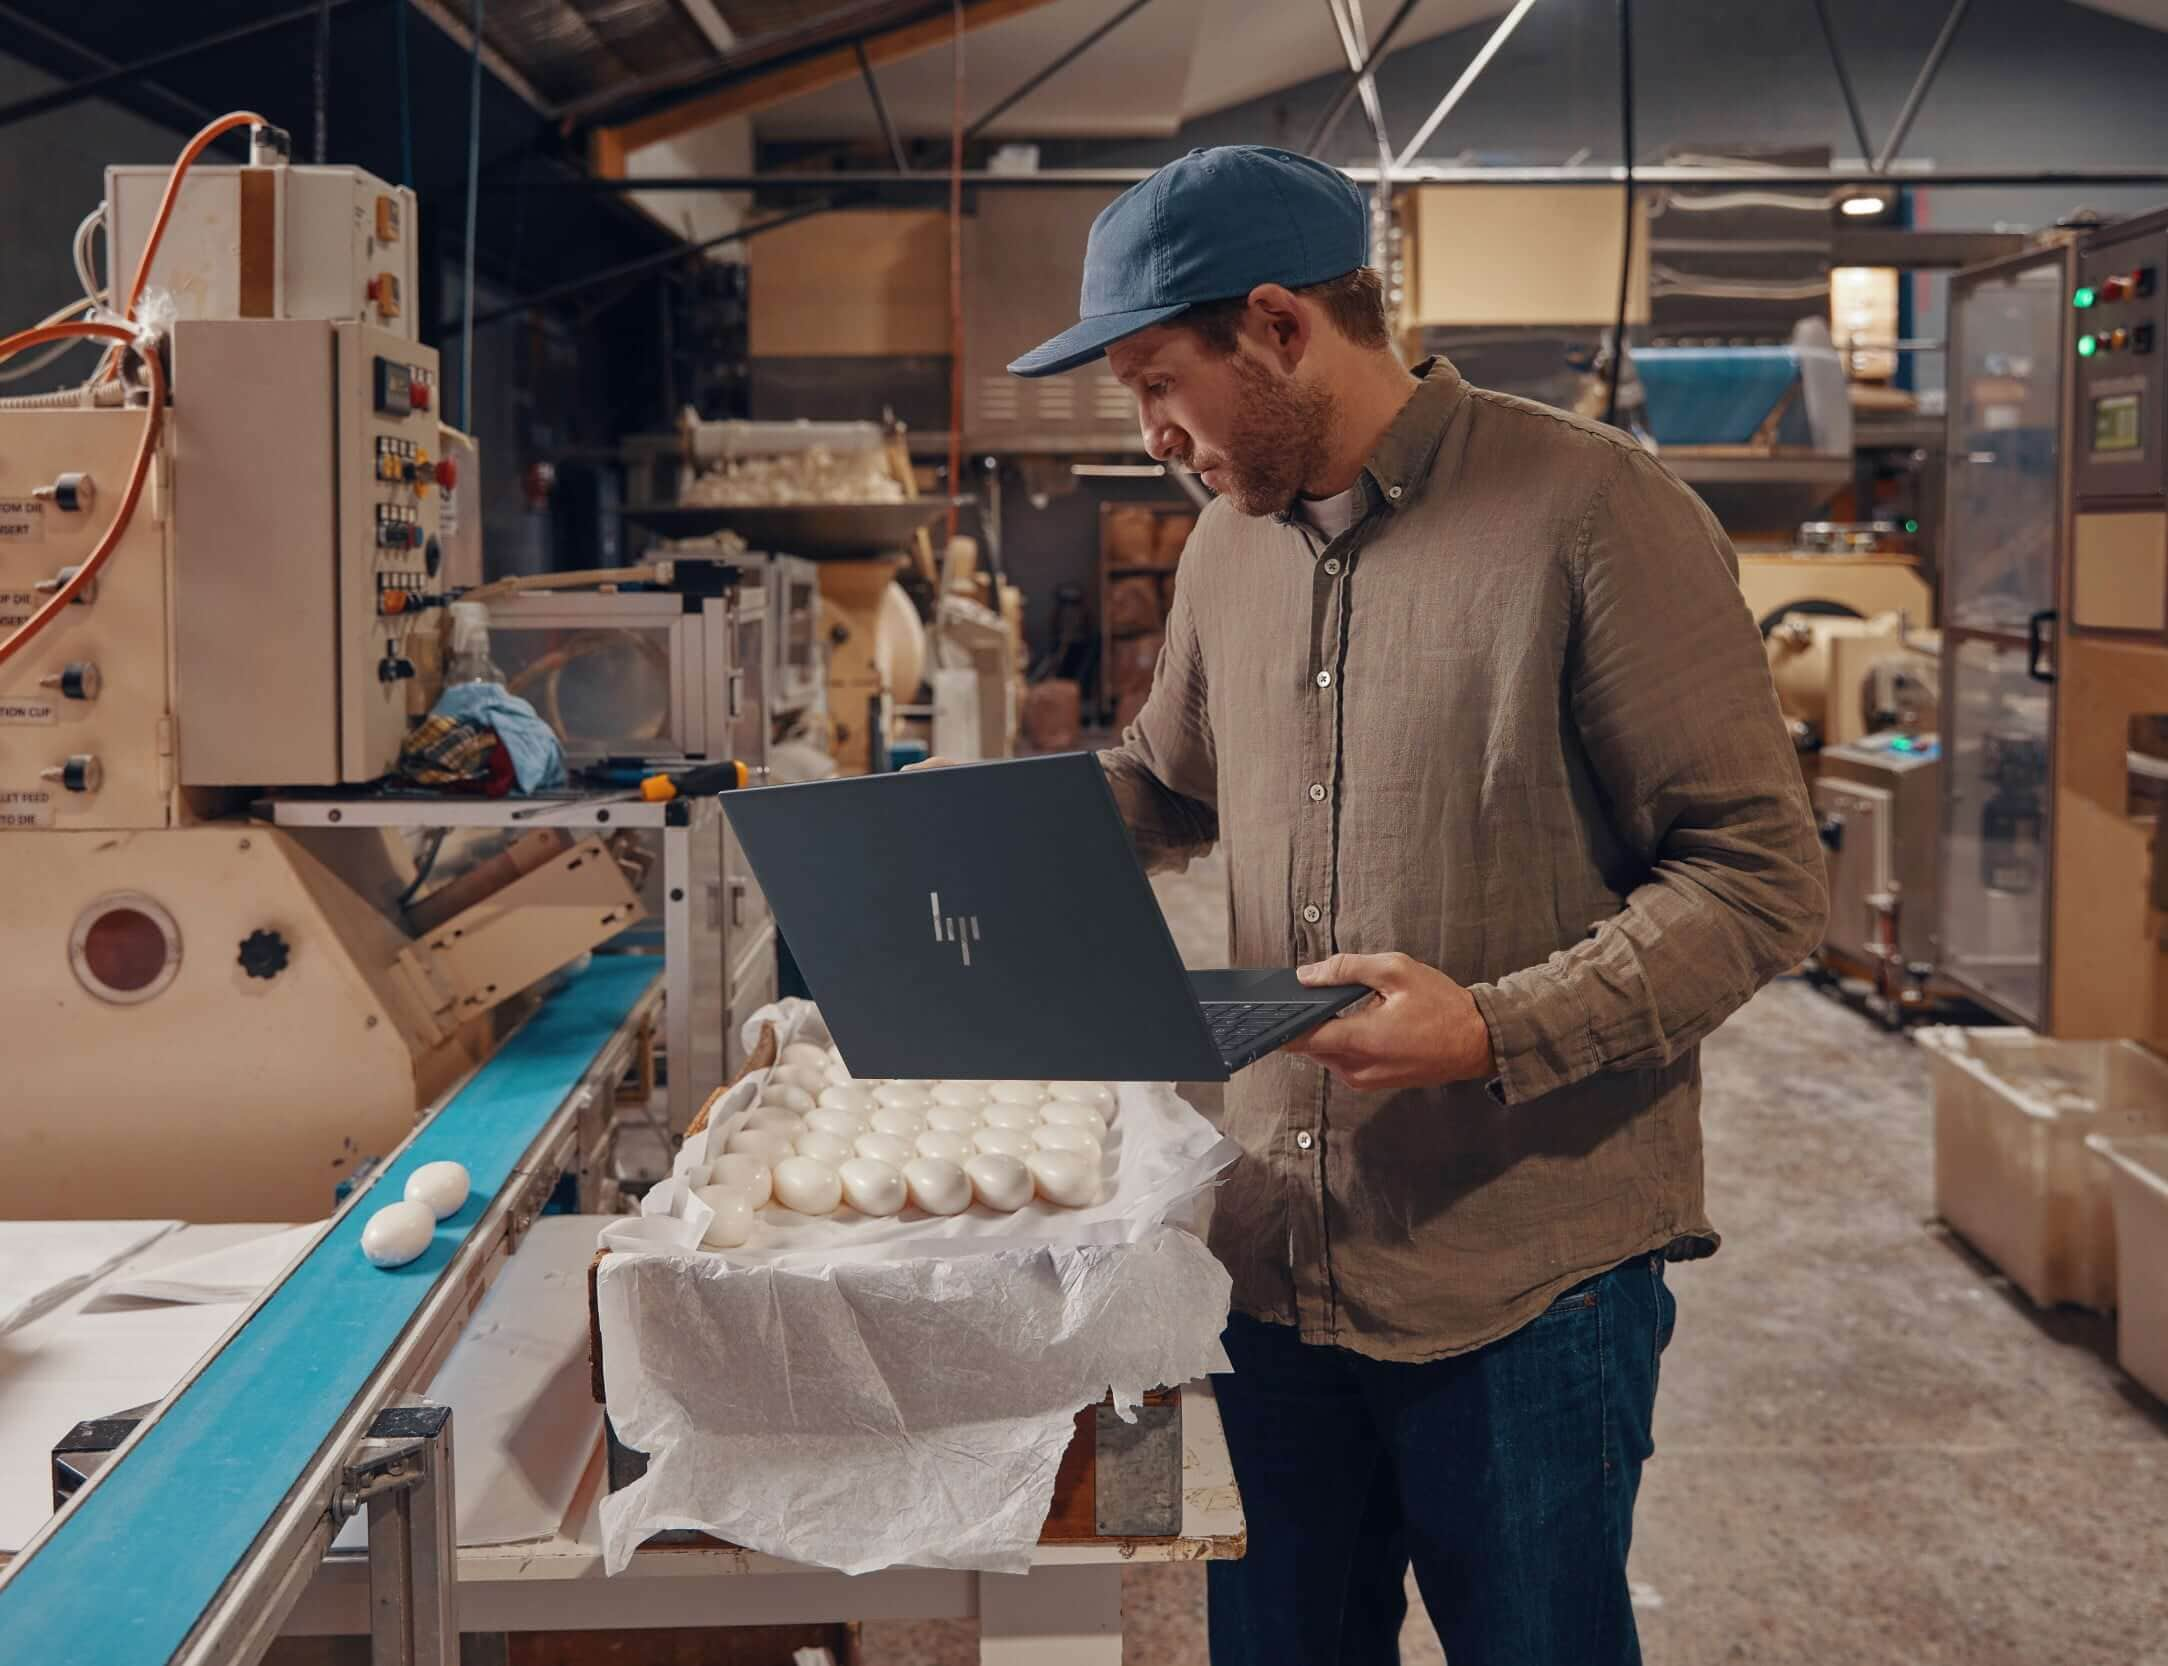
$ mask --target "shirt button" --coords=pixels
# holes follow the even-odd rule
[[[1312,783],[1307,791],[1312,802],[1323,802],[1327,795],[1326,789],[1322,784]]]
[[[1299,1149],[1306,1151],[1311,1150],[1314,1144],[1314,1140],[1312,1134],[1306,1130],[1299,1133],[1296,1138],[1296,1143]]]
[[[1337,575],[1341,569],[1341,564],[1338,558],[1329,558],[1324,563],[1324,571],[1329,575]]]
[[[1316,684],[1320,689],[1329,688],[1332,682],[1332,673],[1328,670],[1322,670],[1316,674]]]
[[[1315,924],[1321,920],[1321,910],[1316,904],[1306,905],[1302,912],[1302,917],[1307,923]]]
[[[1403,488],[1397,484],[1388,489],[1388,496],[1393,499],[1398,500],[1403,494]]]

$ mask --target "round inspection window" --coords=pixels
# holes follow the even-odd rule
[[[153,998],[172,982],[179,968],[182,950],[178,928],[169,913],[151,898],[137,893],[118,893],[98,898],[79,915],[70,939],[70,962],[79,981],[95,997],[113,1004],[136,1004]]]

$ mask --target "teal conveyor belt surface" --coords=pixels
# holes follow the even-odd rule
[[[657,961],[644,957],[602,957],[547,1003],[423,1128],[357,1207],[344,1216],[122,1460],[81,1500],[72,1518],[0,1586],[0,1662],[13,1666],[150,1666],[169,1660],[352,1404],[535,1137],[660,976]],[[367,1263],[358,1243],[373,1208],[398,1199],[412,1170],[440,1158],[460,1161],[472,1175],[471,1197],[418,1260],[387,1272]],[[85,1418],[121,1409],[86,1405]]]

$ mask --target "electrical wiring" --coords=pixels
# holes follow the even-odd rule
[[[0,665],[27,647],[96,577],[127,528],[147,480],[155,456],[164,415],[165,383],[163,366],[155,350],[141,354],[150,394],[140,441],[115,516],[88,558],[60,585],[55,594],[0,643]],[[136,332],[117,323],[79,322],[35,327],[0,340],[0,361],[52,341],[76,338],[101,339],[115,344],[109,350],[121,355],[138,342]]]
[[[79,225],[73,241],[74,266],[85,297],[90,303],[102,305],[107,301],[107,289],[98,283],[88,241],[93,230],[104,225],[107,209],[102,201]]]
[[[1621,374],[1627,351],[1626,335],[1631,274],[1636,244],[1638,212],[1635,182],[1635,118],[1632,46],[1632,0],[1617,0],[1618,72],[1624,187],[1624,224],[1617,290],[1616,317],[1607,372],[1604,417],[1605,424],[1616,426]]]
[[[27,363],[0,370],[0,384],[22,380],[48,367],[74,348],[77,339],[71,338],[54,343],[46,351]],[[93,304],[89,299],[77,299],[50,315],[33,328],[41,329],[63,322]],[[0,408],[6,408],[5,403],[0,403]]]
[[[249,110],[230,113],[208,124],[190,139],[173,166],[129,286],[124,306],[118,310],[122,320],[133,320],[187,172],[204,150],[217,139],[235,128],[270,125],[263,116]],[[110,380],[117,372],[121,354],[111,349],[95,379]]]

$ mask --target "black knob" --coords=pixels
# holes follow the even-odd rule
[[[1834,852],[1842,848],[1845,822],[1841,816],[1830,815],[1822,817],[1818,825],[1818,834],[1825,847]]]
[[[442,551],[438,540],[431,536],[425,543],[425,563],[427,574],[433,578],[439,573],[442,560]]]
[[[377,672],[381,683],[390,683],[401,680],[402,673],[400,669],[402,662],[396,655],[389,653],[379,661]]]
[[[101,678],[97,665],[87,662],[72,662],[65,666],[60,675],[59,686],[61,693],[70,700],[89,701],[97,698],[101,687]]]
[[[260,928],[250,933],[239,945],[238,962],[248,977],[253,979],[270,980],[286,969],[290,962],[291,950],[286,940],[276,930]]]

